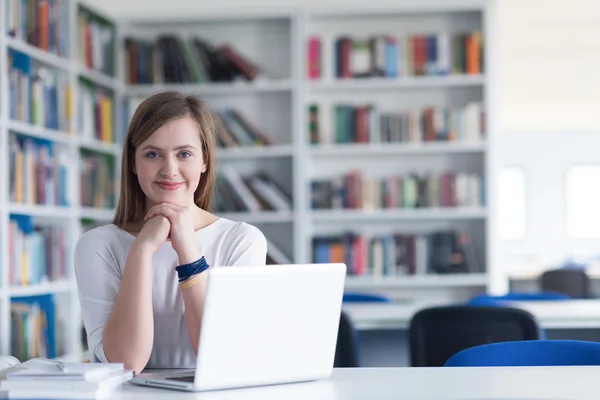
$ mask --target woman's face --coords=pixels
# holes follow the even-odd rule
[[[166,202],[182,206],[190,206],[194,204],[194,193],[199,184],[201,174],[206,171],[206,165],[203,159],[202,145],[196,123],[191,117],[186,116],[166,123],[158,129],[145,141],[136,148],[134,170],[141,188],[146,196],[146,205],[147,209],[158,203]]]

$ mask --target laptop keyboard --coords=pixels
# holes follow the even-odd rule
[[[195,378],[196,377],[192,376],[187,375],[189,376],[173,377],[167,377],[166,380],[172,380],[177,381],[188,382],[193,383]]]

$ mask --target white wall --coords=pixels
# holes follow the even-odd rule
[[[585,134],[580,131],[600,131],[600,73],[600,0],[497,0],[496,33],[497,47],[495,51],[496,70],[495,97],[497,130],[500,140],[493,150],[496,166],[520,164],[525,170],[530,184],[527,189],[526,235],[520,240],[508,242],[497,239],[497,256],[500,264],[507,268],[516,268],[524,262],[549,265],[560,262],[567,254],[596,253],[595,240],[576,240],[568,237],[566,230],[564,176],[569,165],[581,162],[600,162],[600,135]],[[149,18],[190,17],[216,13],[221,14],[232,9],[236,11],[249,10],[277,12],[301,7],[315,9],[369,5],[378,6],[398,4],[398,1],[378,0],[256,0],[251,2],[240,0],[223,0],[216,2],[176,0],[150,2],[145,0],[103,0],[100,7],[116,17],[139,19]],[[575,130],[583,141],[571,140]],[[597,158],[590,149],[598,149]]]
[[[556,265],[568,257],[600,254],[600,239],[574,239],[567,234],[566,196],[565,184],[568,167],[574,164],[600,164],[600,77],[600,13],[600,2],[593,0],[572,0],[567,3],[561,0],[501,0],[498,18],[499,31],[498,42],[498,120],[502,143],[499,161],[504,165],[518,165],[524,168],[528,182],[527,188],[526,233],[522,239],[514,241],[499,241],[498,256],[506,269],[515,269],[524,263],[531,269]],[[600,223],[590,218],[590,223]]]

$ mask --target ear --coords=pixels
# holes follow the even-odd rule
[[[206,172],[207,168],[205,163],[202,164],[201,172],[204,173]]]

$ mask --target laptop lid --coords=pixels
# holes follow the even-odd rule
[[[311,264],[221,267],[209,270],[208,281],[198,352],[195,385],[199,389],[219,389],[314,380],[328,377],[332,373],[343,296],[346,271],[346,264]]]

